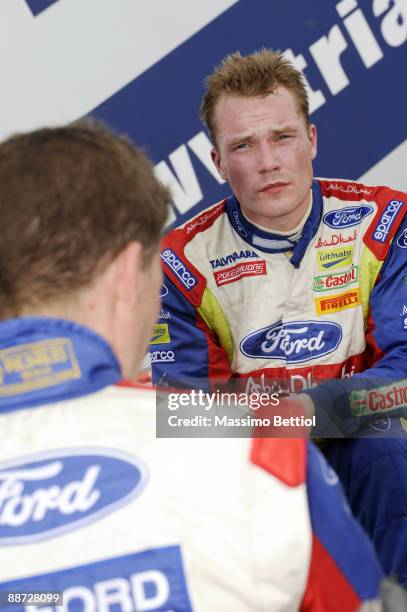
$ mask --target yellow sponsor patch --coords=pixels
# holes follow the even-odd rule
[[[150,344],[167,344],[171,342],[168,328],[168,324],[155,324],[153,335],[150,341]]]
[[[353,247],[342,247],[338,248],[323,250],[317,253],[318,268],[322,271],[329,271],[333,269],[336,269],[348,267],[352,264],[353,251]]]
[[[356,307],[361,304],[360,299],[359,289],[355,289],[355,290],[344,293],[328,296],[330,297],[323,297],[315,299],[316,310],[319,315],[327,314]]]
[[[81,378],[81,373],[71,340],[67,338],[58,338],[56,339],[40,341],[0,350],[0,396],[11,396],[53,386],[71,380]]]

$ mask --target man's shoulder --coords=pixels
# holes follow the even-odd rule
[[[341,179],[318,179],[321,188],[321,192],[326,202],[325,206],[335,208],[340,207],[352,212],[360,217],[371,216],[371,221],[362,236],[365,244],[378,260],[384,260],[388,254],[391,243],[406,216],[407,208],[407,194],[399,190],[384,185],[370,186],[354,181],[349,181]]]
[[[200,304],[207,282],[204,271],[200,268],[202,263],[208,259],[211,248],[210,244],[214,237],[213,234],[217,232],[223,232],[224,224],[219,226],[216,222],[225,217],[227,198],[218,203],[204,210],[181,226],[168,233],[162,241],[161,257],[164,273],[187,299],[196,306]]]
[[[227,198],[217,203],[206,208],[180,226],[173,229],[164,237],[163,242],[164,245],[178,245],[184,248],[186,244],[190,242],[199,234],[204,233],[212,227],[220,216],[224,214],[226,210],[226,205],[228,201]]]
[[[332,198],[347,202],[367,201],[376,202],[379,207],[383,207],[393,199],[399,199],[406,203],[407,199],[407,194],[390,186],[380,185],[369,185],[356,181],[344,179],[328,178],[317,178],[321,188],[322,195],[327,198]]]

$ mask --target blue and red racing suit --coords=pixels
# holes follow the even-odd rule
[[[236,199],[231,197],[202,212],[165,237],[161,255],[165,277],[162,293],[162,311],[150,347],[154,382],[159,384],[203,386],[213,380],[240,379],[246,392],[285,390],[310,393],[316,407],[316,435],[324,437],[370,436],[370,441],[353,440],[364,468],[358,474],[361,479],[376,456],[390,453],[397,443],[388,436],[406,434],[407,425],[403,417],[407,394],[407,194],[384,187],[370,187],[354,182],[331,179],[314,181],[312,187],[312,208],[299,237],[274,234],[254,226],[245,218]],[[385,513],[364,524],[373,538],[379,526],[400,534],[398,540],[392,536],[380,537],[380,547],[383,551],[393,539],[404,551],[398,554],[397,571],[407,580],[407,441],[401,437],[393,458],[398,466],[393,486],[379,470],[384,496],[388,485],[393,498]],[[378,508],[373,492],[366,487],[361,504]],[[349,458],[347,477],[331,457],[342,477],[345,487],[349,489],[348,477],[356,477]],[[389,549],[384,555],[386,569],[395,570]],[[357,507],[358,517],[365,514]]]

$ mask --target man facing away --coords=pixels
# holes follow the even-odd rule
[[[407,403],[407,283],[407,239],[406,194],[386,187],[369,187],[349,180],[313,180],[312,162],[317,153],[317,130],[309,119],[307,95],[302,76],[281,53],[265,50],[244,57],[237,52],[227,57],[208,78],[200,114],[213,142],[212,159],[222,178],[228,181],[234,195],[199,214],[166,237],[161,255],[166,280],[161,323],[168,326],[167,343],[151,345],[154,382],[164,384],[200,386],[207,381],[237,379],[246,393],[264,391],[298,393],[309,414],[316,412],[316,436],[331,438],[324,451],[342,480],[351,507],[373,539],[385,570],[407,582],[407,424],[402,411]]]
[[[240,612],[260,610],[356,610],[364,603],[377,601],[381,570],[367,538],[346,508],[336,478],[321,455],[303,440],[197,439],[156,439],[154,390],[117,383],[135,377],[158,313],[160,284],[159,237],[167,213],[168,193],[155,179],[151,165],[135,146],[100,127],[82,123],[18,135],[0,145],[1,284],[0,361],[0,610],[9,603],[22,610],[29,604],[40,610],[57,611],[61,592],[65,611],[156,610]]]

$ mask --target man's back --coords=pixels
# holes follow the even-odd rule
[[[100,392],[75,399],[3,413],[0,418],[1,454],[0,559],[3,591],[63,591],[65,609],[126,610],[215,610],[219,611],[296,610],[304,599],[304,609],[311,609],[317,601],[333,606],[333,598],[338,600],[338,610],[354,610],[362,600],[375,597],[381,573],[356,523],[344,512],[336,478],[313,447],[307,453],[304,440],[192,439],[155,439],[155,397],[152,391],[110,385]]]

